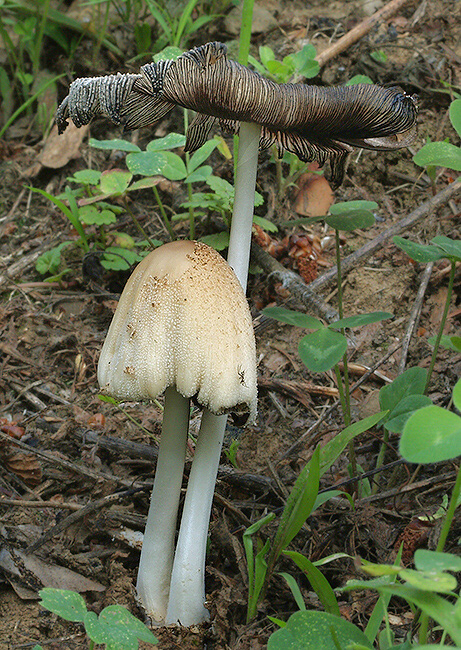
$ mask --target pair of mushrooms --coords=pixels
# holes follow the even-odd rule
[[[147,256],[134,272],[123,293],[101,355],[98,372],[99,383],[106,392],[121,399],[149,399],[166,389],[164,419],[151,505],[146,526],[137,584],[138,595],[153,623],[192,625],[208,619],[208,612],[204,606],[204,567],[208,522],[228,410],[244,406],[253,418],[256,411],[256,380],[255,357],[250,318],[244,295],[248,275],[258,151],[275,143],[281,156],[286,149],[305,161],[330,162],[332,184],[339,185],[343,180],[347,155],[356,147],[380,150],[398,149],[409,145],[416,135],[416,101],[398,88],[384,88],[373,85],[326,88],[296,84],[277,84],[227,58],[224,44],[210,43],[184,53],[176,60],[144,65],[139,74],[122,74],[75,80],[55,116],[60,133],[66,128],[68,116],[80,127],[100,113],[128,129],[154,124],[177,105],[197,112],[187,131],[186,150],[193,151],[203,144],[216,120],[226,132],[240,132],[239,153],[236,170],[234,206],[228,253],[228,266],[216,252],[197,242],[168,243]],[[176,549],[174,541],[189,414],[189,397],[196,396],[205,407],[190,474]],[[188,286],[199,292],[198,302],[179,287]],[[225,373],[230,379],[230,387],[226,387]],[[165,361],[158,355],[166,349]]]
[[[98,368],[98,378],[102,391],[118,399],[135,401],[153,399],[166,391],[161,436],[155,477],[138,572],[137,593],[146,611],[153,623],[190,625],[205,620],[209,614],[204,607],[204,575],[207,534],[217,469],[226,419],[222,414],[232,410],[249,412],[250,422],[256,417],[256,357],[251,315],[242,287],[228,263],[212,248],[200,242],[179,241],[163,245],[152,252],[138,265],[125,286],[101,352]],[[191,396],[204,408],[185,500],[177,546],[174,554],[176,525],[185,458]]]

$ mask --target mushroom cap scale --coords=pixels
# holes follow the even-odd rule
[[[98,366],[98,380],[103,392],[115,398],[135,401],[155,398],[171,385],[185,397],[196,396],[198,402],[214,413],[219,414],[232,410],[248,410],[252,421],[256,414],[256,356],[252,321],[245,295],[231,267],[214,249],[200,242],[183,241],[166,244],[153,251],[138,265],[125,286],[102,349]]]

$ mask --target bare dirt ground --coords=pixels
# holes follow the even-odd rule
[[[2,436],[0,446],[0,549],[24,549],[40,538],[40,544],[19,579],[0,570],[0,650],[31,648],[37,643],[50,650],[85,648],[87,643],[79,625],[61,621],[38,606],[37,591],[46,581],[40,559],[56,567],[58,581],[82,592],[90,608],[97,612],[117,602],[141,617],[133,594],[139,551],[125,542],[122,531],[144,529],[162,415],[154,405],[129,404],[124,413],[98,399],[96,368],[99,352],[126,274],[87,275],[78,256],[67,261],[72,272],[56,282],[46,283],[35,269],[36,256],[55,245],[76,238],[63,214],[42,197],[29,191],[30,184],[58,195],[71,173],[89,166],[102,170],[122,164],[103,152],[88,148],[86,136],[69,163],[53,170],[37,163],[45,144],[25,120],[18,120],[0,142],[2,183],[0,190],[0,431],[22,441],[20,448]],[[326,442],[343,426],[337,410],[310,436],[303,436],[337,397],[333,373],[311,375],[297,356],[298,329],[261,319],[258,311],[268,304],[300,305],[265,271],[250,278],[249,299],[255,320],[261,379],[258,424],[244,429],[229,427],[229,440],[239,438],[235,469],[224,454],[212,514],[206,588],[213,624],[190,630],[159,630],[160,648],[262,649],[274,628],[267,615],[286,619],[297,608],[284,581],[275,574],[256,620],[245,626],[247,585],[241,532],[269,511],[279,511],[291,486],[317,444]],[[447,115],[451,91],[460,87],[459,3],[448,0],[409,0],[391,17],[379,23],[371,32],[325,65],[315,83],[341,84],[355,74],[366,74],[384,85],[396,83],[419,98],[419,136],[412,149],[390,153],[364,152],[352,160],[344,185],[335,192],[335,200],[370,199],[379,203],[376,226],[344,235],[342,246],[344,256],[358,250],[432,197],[429,179],[412,161],[412,155],[427,139],[457,141]],[[314,560],[338,551],[373,561],[390,561],[402,539],[408,563],[418,545],[431,548],[436,524],[423,525],[417,516],[434,513],[453,484],[455,466],[451,462],[416,470],[405,463],[375,476],[379,488],[373,497],[359,499],[355,482],[344,485],[355,497],[355,510],[327,503],[313,515],[291,546]],[[352,394],[355,418],[377,411],[376,395],[384,380],[397,377],[403,339],[423,269],[388,241],[346,274],[345,314],[376,310],[392,311],[395,319],[360,330],[349,353],[357,368],[376,364],[395,348],[378,369],[383,376],[370,379]],[[270,45],[280,58],[311,40],[320,53],[365,17],[364,4],[355,1],[264,2],[274,24],[253,36],[254,54],[260,44]],[[432,351],[427,339],[436,333],[447,290],[447,261],[436,262],[426,291],[420,319],[408,351],[406,365],[427,367]],[[328,235],[321,225],[305,228],[285,223],[297,218],[292,189],[279,202],[273,193],[275,170],[268,153],[262,153],[257,185],[266,202],[257,212],[283,226],[272,237],[279,244],[285,236]],[[455,195],[416,223],[406,234],[423,244],[438,233],[459,239],[461,226]],[[461,366],[459,355],[441,349],[430,391],[433,402],[446,407]],[[343,617],[364,627],[376,598],[370,595],[339,596]],[[357,438],[357,459],[364,472],[373,469],[383,430],[376,428]],[[133,206],[151,237],[167,240],[147,191]],[[125,70],[124,61],[106,57],[90,69],[84,49],[74,76],[85,76]],[[324,573],[334,588],[357,575],[353,560],[341,559],[330,564]],[[411,630],[412,614],[401,602],[392,605],[392,624],[399,641]],[[191,44],[235,38],[230,24],[220,19]],[[445,331],[460,334],[459,272]],[[346,455],[322,479],[322,489],[348,479]],[[277,568],[297,575],[306,602],[315,609],[319,604],[309,585],[286,559]],[[121,137],[116,128],[102,120],[90,126],[93,138]],[[323,250],[317,272],[320,277],[334,263],[334,239]],[[443,191],[455,180],[450,170],[439,170],[435,191]],[[232,163],[216,158],[217,174],[232,179]],[[320,293],[332,307],[336,307],[335,283],[325,286]],[[288,253],[298,240],[292,238],[280,262],[296,270],[301,270]],[[70,69],[62,55],[46,63],[56,72]],[[391,437],[386,464],[398,459],[396,438]],[[455,550],[459,532],[459,519],[448,541],[447,550]],[[153,137],[152,131],[145,129],[135,136],[141,147]],[[116,227],[137,236],[125,214]],[[98,500],[98,506],[70,521],[66,518]],[[378,49],[386,51],[386,61],[378,64],[369,54]],[[178,125],[164,121],[155,132],[162,135]],[[64,96],[71,78],[64,78],[60,92]],[[187,237],[186,227],[178,226],[178,237]],[[185,485],[193,450],[188,451]],[[46,540],[41,536],[61,524]],[[208,233],[203,223],[197,235]]]

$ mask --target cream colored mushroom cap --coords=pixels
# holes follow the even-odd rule
[[[98,380],[103,392],[115,398],[134,401],[157,398],[168,386],[174,386],[185,397],[195,396],[200,404],[217,414],[242,409],[249,411],[251,420],[255,418],[257,396],[255,343],[251,317],[246,298],[240,284],[231,267],[214,249],[203,243],[191,241],[181,241],[163,245],[152,252],[137,266],[124,288],[102,349],[98,366]]]

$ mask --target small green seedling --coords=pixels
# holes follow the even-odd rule
[[[425,167],[432,184],[433,191],[435,194],[436,170],[437,167],[445,167],[457,171],[461,171],[461,147],[454,145],[447,141],[427,142],[413,157],[414,163],[421,167]],[[461,99],[455,99],[450,105],[449,110],[449,114],[452,125],[456,132],[461,138]]]
[[[40,605],[49,611],[68,621],[82,623],[90,640],[90,650],[94,648],[96,644],[103,644],[107,650],[137,650],[140,640],[155,645],[159,642],[152,632],[139,620],[130,613],[126,608],[119,605],[112,605],[103,609],[99,616],[92,611],[88,611],[84,600],[80,594],[69,590],[46,588],[38,592],[41,598]]]
[[[315,58],[316,54],[315,47],[311,44],[307,44],[298,52],[285,56],[282,61],[277,60],[273,51],[269,46],[259,46],[259,53],[260,61],[250,55],[247,61],[262,75],[268,77],[279,83],[287,83],[293,75],[296,74],[306,78],[311,78],[317,75],[320,69],[319,65]]]
[[[345,650],[354,649],[367,650],[373,648],[367,637],[354,624],[328,612],[312,611],[298,611],[291,615],[287,623],[270,619],[282,626],[280,629],[273,633],[269,639],[267,650],[292,650],[300,648],[304,650]]]
[[[224,450],[225,455],[234,468],[238,469],[239,465],[237,459],[237,455],[240,444],[240,441],[236,439],[233,439],[229,446],[229,448]]]
[[[324,220],[335,232],[335,246],[338,282],[338,311],[340,319],[326,326],[317,319],[302,313],[276,307],[263,309],[264,314],[286,323],[315,330],[302,338],[298,347],[299,354],[306,367],[313,372],[323,372],[333,368],[336,376],[345,426],[350,425],[351,421],[349,376],[347,361],[347,340],[344,333],[346,328],[354,328],[392,318],[393,315],[387,312],[376,312],[343,318],[343,295],[341,266],[340,231],[350,231],[371,226],[376,222],[373,211],[379,207],[375,202],[358,200],[340,203],[330,206],[330,215],[301,219],[297,222],[308,223]],[[357,476],[357,468],[353,443],[349,446],[350,470],[352,475]],[[343,362],[343,382],[339,365],[341,358]]]
[[[330,369],[340,361],[347,349],[347,338],[337,330],[345,328],[355,328],[394,317],[389,312],[374,312],[343,318],[327,325],[316,318],[303,313],[279,307],[268,307],[263,310],[263,314],[281,322],[308,329],[313,330],[299,341],[298,350],[301,359],[308,369],[314,372],[324,372]]]

